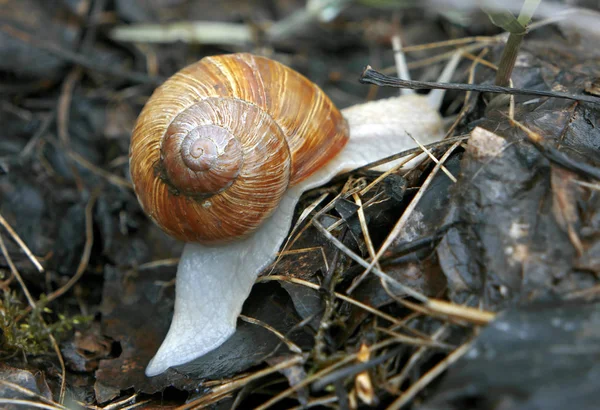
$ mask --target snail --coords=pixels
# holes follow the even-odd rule
[[[174,316],[168,334],[146,370],[146,376],[155,376],[174,366],[185,364],[218,347],[234,333],[241,309],[259,273],[273,261],[291,225],[295,205],[304,191],[322,185],[338,173],[354,169],[416,145],[406,132],[424,144],[443,138],[442,119],[430,101],[442,101],[439,96],[410,95],[372,102],[338,110],[321,89],[300,74],[278,62],[251,54],[241,53],[207,57],[181,70],[156,89],[140,114],[132,135],[130,151],[130,173],[138,200],[147,215],[167,233],[186,242],[177,270]],[[457,57],[445,68],[442,78],[449,78],[458,61]]]

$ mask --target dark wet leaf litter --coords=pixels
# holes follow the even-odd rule
[[[468,353],[450,370],[439,388],[437,395],[420,408],[424,410],[464,408],[459,404],[463,400],[470,400],[478,403],[479,408],[557,409],[564,408],[594,408],[598,403],[597,379],[600,374],[600,304],[565,303],[554,300],[507,310],[482,331]]]
[[[109,403],[135,391],[147,397],[166,397],[176,389],[198,398],[211,391],[202,381],[230,377],[279,363],[291,355],[285,344],[263,327],[239,320],[237,333],[224,345],[199,360],[148,380],[142,372],[166,333],[172,313],[174,263],[148,268],[144,263],[178,257],[182,245],[160,233],[143,215],[131,190],[112,183],[73,159],[73,153],[127,181],[128,133],[137,112],[153,88],[88,70],[70,102],[67,144],[59,136],[59,96],[72,63],[35,43],[40,38],[64,51],[77,52],[85,20],[73,1],[57,11],[44,3],[29,0],[12,7],[1,5],[0,56],[1,65],[0,212],[42,262],[48,274],[38,273],[4,230],[0,230],[10,255],[34,295],[47,294],[63,285],[78,267],[85,242],[85,208],[95,188],[102,192],[93,210],[94,244],[86,273],[73,290],[50,305],[49,321],[57,314],[89,314],[94,321],[60,340],[66,362],[68,396],[86,403]],[[471,350],[422,395],[420,409],[456,408],[591,409],[597,404],[599,314],[595,289],[600,266],[600,197],[596,180],[569,169],[525,139],[524,132],[509,123],[505,110],[492,109],[491,96],[473,95],[473,106],[456,133],[471,136],[446,164],[459,181],[456,185],[440,172],[380,263],[389,275],[423,294],[502,313],[475,336]],[[285,255],[266,272],[325,286],[318,290],[282,280],[257,283],[242,313],[272,326],[307,353],[304,363],[269,379],[279,392],[327,365],[318,358],[338,359],[380,339],[385,321],[351,304],[334,299],[327,289],[331,283],[342,294],[363,271],[310,226],[291,249],[317,249]],[[528,35],[513,77],[515,87],[583,93],[600,74],[595,41],[553,27]],[[589,167],[600,167],[600,104],[518,96],[514,120],[544,137],[544,144]],[[363,203],[380,193],[386,200],[364,210],[375,247],[381,244],[432,167],[428,165],[402,179],[392,176],[363,198]],[[48,399],[57,400],[60,369],[52,354],[30,358],[2,353],[0,380],[16,383]],[[346,221],[332,232],[356,253],[369,257],[352,196],[338,202],[321,223],[332,224],[341,216]],[[368,276],[351,296],[400,320],[412,312],[395,301],[375,276]],[[116,46],[100,34],[92,47],[96,60],[141,72],[145,69],[139,50]],[[384,387],[386,378],[400,371],[415,348],[404,346],[372,375],[382,407],[394,400],[394,392]],[[112,9],[122,21],[160,21],[156,2],[115,1]],[[166,76],[201,55],[179,44],[168,49],[157,47],[160,74]],[[406,388],[444,356],[433,350],[410,373]],[[443,323],[426,316],[408,323],[411,331],[432,334]],[[472,337],[471,327],[451,326],[445,342],[457,346]],[[346,78],[356,78],[361,66],[353,67],[340,55],[328,62]],[[313,79],[326,78],[323,66],[311,65],[301,58],[293,61]],[[271,397],[244,389],[245,402],[257,405]],[[1,398],[28,398],[14,390],[0,384]],[[479,67],[476,82],[493,82],[493,72]],[[304,196],[298,214],[324,191],[319,189]],[[110,95],[130,86],[133,97],[116,100]],[[317,392],[302,388],[297,398],[305,404]],[[215,6],[213,19],[229,19],[227,12]],[[335,86],[324,84],[333,99],[341,100]],[[351,58],[367,63],[364,47]],[[419,29],[406,23],[408,42]],[[364,96],[364,88],[351,85],[350,92]],[[302,43],[319,48],[309,35]],[[13,282],[2,291],[21,291]],[[30,39],[16,34],[7,27],[30,34]],[[343,184],[331,186],[331,199]],[[340,386],[352,387],[352,378],[346,378]],[[8,274],[8,266],[2,258],[0,269]],[[363,173],[369,183],[377,174]],[[186,395],[171,394],[180,403]],[[260,382],[250,385],[260,391]]]

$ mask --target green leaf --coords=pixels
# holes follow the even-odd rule
[[[520,23],[517,17],[513,15],[511,11],[507,9],[500,8],[490,9],[483,7],[483,11],[487,14],[493,24],[505,30],[512,34],[519,35],[526,35],[526,26]]]

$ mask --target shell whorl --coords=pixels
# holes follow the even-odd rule
[[[318,87],[296,72],[272,60],[247,54],[232,54],[205,58],[181,70],[156,90],[140,114],[132,136],[130,152],[130,169],[135,191],[144,210],[166,232],[181,240],[205,243],[223,242],[242,237],[256,229],[274,210],[287,188],[310,175],[339,152],[348,140],[347,123],[328,98]]]

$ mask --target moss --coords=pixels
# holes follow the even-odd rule
[[[12,292],[4,292],[4,296],[0,301],[0,351],[9,354],[21,353],[27,355],[37,355],[49,352],[52,348],[49,332],[58,340],[77,325],[89,322],[92,318],[78,315],[69,317],[61,314],[52,315],[55,320],[51,322],[46,319],[46,325],[42,319],[43,313],[47,315],[53,313],[48,307],[44,296],[37,303],[36,308],[29,312]]]

